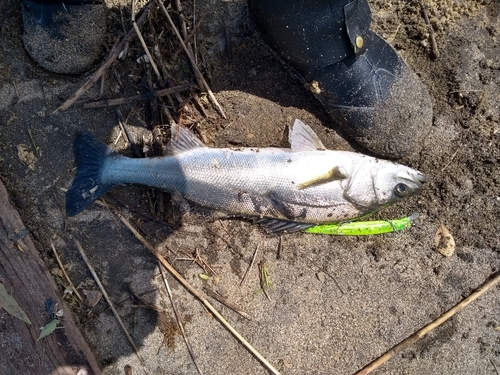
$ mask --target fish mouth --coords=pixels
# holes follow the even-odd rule
[[[416,193],[422,189],[424,183],[428,182],[428,177],[424,174],[418,171],[414,170],[413,170],[408,173],[406,177],[403,177],[403,181],[409,186],[412,191],[412,195]]]
[[[413,181],[414,187],[413,191],[411,195],[418,193],[423,187],[424,183],[428,182],[428,177],[424,174],[418,171],[416,171],[413,176]]]
[[[417,172],[415,176],[417,182],[418,182],[422,185],[423,183],[428,182],[428,177],[422,173],[418,172]]]

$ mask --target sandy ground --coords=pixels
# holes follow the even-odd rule
[[[162,250],[173,264],[198,290],[208,287],[227,297],[252,317],[251,322],[211,300],[232,325],[283,374],[352,374],[467,296],[500,268],[500,236],[497,223],[500,216],[500,91],[499,2],[471,1],[427,2],[441,57],[433,61],[423,19],[415,1],[371,1],[374,17],[373,28],[391,43],[427,84],[434,102],[434,123],[421,151],[400,161],[430,175],[430,181],[421,194],[382,212],[381,218],[398,218],[418,211],[421,215],[414,228],[405,232],[374,237],[343,238],[296,233],[282,237],[281,257],[276,257],[280,238],[269,236],[256,226],[243,220],[214,221],[198,214],[189,215],[181,228],[172,231],[160,223],[142,218],[136,211],[149,213],[154,193],[142,187],[120,187],[111,193],[134,210],[121,208],[149,241]],[[82,291],[98,289],[75,247],[75,238],[81,242],[145,360],[144,369],[151,374],[197,374],[176,326],[169,299],[162,285],[155,259],[108,210],[95,204],[77,217],[66,219],[60,207],[73,176],[72,142],[75,132],[85,130],[112,144],[118,133],[116,108],[84,109],[80,103],[54,115],[54,110],[89,78],[48,74],[29,59],[22,46],[22,20],[17,0],[0,2],[0,174],[62,291],[64,286],[49,246],[52,239],[73,281]],[[196,18],[204,20],[197,37],[198,57],[213,90],[229,118],[223,120],[202,97],[200,102],[209,116],[203,117],[192,100],[183,113],[183,121],[214,146],[282,146],[284,129],[297,118],[312,126],[328,148],[352,150],[354,146],[339,132],[319,103],[293,78],[253,32],[244,1],[223,2],[208,0],[197,3]],[[374,373],[381,374],[496,374],[495,365],[500,369],[500,293],[497,287]],[[170,284],[189,339],[204,374],[268,374],[267,370],[190,294],[169,276]],[[126,364],[142,374],[141,366],[104,300],[92,308],[69,298],[83,331],[107,374],[123,374]],[[147,75],[136,60],[143,53],[135,40],[125,61],[114,63],[105,80],[103,99],[127,96],[147,91]],[[146,125],[153,121],[149,103],[136,101],[120,107],[137,138],[152,139]],[[145,26],[146,41],[172,53],[178,47],[159,12]],[[257,267],[252,268],[243,286],[239,284],[258,245],[256,263],[265,259],[274,288],[268,300],[259,290]],[[450,230],[456,241],[456,253],[447,259],[435,251],[432,240],[441,222]],[[219,276],[205,281],[197,276],[205,271],[192,262],[179,259],[196,252],[212,266]],[[108,49],[122,30],[119,8],[111,10]],[[131,300],[127,286],[147,301],[166,308],[162,317]],[[114,147],[125,154],[131,154],[122,138]],[[85,95],[86,100],[99,96],[99,84]],[[186,19],[192,23],[192,3],[185,3]],[[168,197],[165,202],[169,222],[172,217]],[[170,55],[165,55],[163,67],[170,67]],[[180,72],[190,77],[188,64]],[[35,150],[29,131],[40,150]],[[169,123],[162,116],[157,123]]]

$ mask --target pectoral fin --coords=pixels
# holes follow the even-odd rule
[[[346,177],[339,169],[337,166],[320,175],[314,176],[314,177],[297,185],[297,189],[301,190],[310,187],[334,181],[345,179]]]

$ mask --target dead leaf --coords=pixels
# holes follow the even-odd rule
[[[434,243],[436,250],[444,256],[449,257],[454,254],[456,245],[453,237],[447,228],[442,224],[441,224],[436,233],[434,237]]]
[[[102,293],[99,291],[87,290],[83,290],[83,292],[87,299],[87,303],[88,307],[92,308],[100,301],[102,297]]]
[[[324,282],[326,277],[324,272],[321,271],[317,273],[316,276],[317,277],[319,281]]]
[[[32,324],[30,320],[24,311],[19,305],[15,299],[8,293],[4,285],[0,282],[0,308],[4,308],[9,314],[23,321],[28,324]]]

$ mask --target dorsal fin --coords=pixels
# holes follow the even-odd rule
[[[193,149],[203,147],[207,147],[201,141],[188,130],[185,128],[176,124],[171,126],[171,139],[166,148],[165,153],[167,155],[175,155]]]
[[[289,142],[291,146],[292,151],[296,152],[299,151],[305,151],[326,150],[324,145],[316,134],[309,126],[305,124],[301,121],[296,119],[290,130],[289,135]]]

